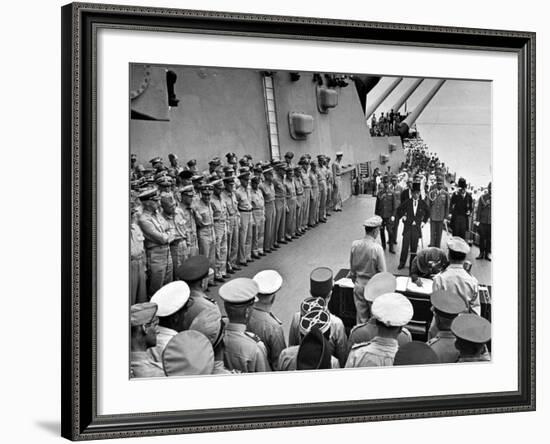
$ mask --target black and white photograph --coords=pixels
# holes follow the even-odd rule
[[[411,365],[454,365],[491,362],[492,250],[491,246],[492,146],[492,85],[490,80],[404,77],[397,74],[340,73],[134,63],[129,64],[129,267],[130,379],[380,367]]]

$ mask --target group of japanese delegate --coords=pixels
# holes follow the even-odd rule
[[[334,285],[332,269],[320,266],[311,271],[309,290],[292,317],[288,337],[272,308],[284,279],[276,270],[263,270],[251,278],[227,278],[252,261],[280,248],[327,218],[331,211],[341,211],[340,183],[342,152],[330,168],[328,156],[319,155],[316,162],[305,154],[294,166],[292,153],[286,153],[284,161],[254,164],[250,155],[238,160],[234,154],[228,153],[225,167],[217,157],[209,161],[209,169],[201,173],[193,160],[181,168],[175,155],[170,155],[168,168],[159,157],[151,160],[152,169],[146,170],[132,157],[131,171],[132,203],[131,238],[131,344],[130,377],[161,377],[182,375],[239,373],[481,361],[489,360],[490,322],[479,315],[478,282],[463,265],[470,248],[461,233],[458,208],[469,196],[459,179],[459,189],[451,195],[438,176],[434,184],[422,183],[413,165],[408,165],[407,188],[400,190],[385,176],[377,196],[376,214],[364,221],[365,236],[351,246],[349,278],[354,282],[353,296],[357,312],[356,324],[347,336],[342,320],[328,309]],[[432,229],[431,246],[418,252],[410,264],[410,274],[414,278],[433,277],[433,292],[430,298],[434,315],[427,342],[414,341],[406,326],[413,317],[413,306],[407,297],[396,291],[396,278],[386,270],[384,250],[387,242],[392,253],[399,220],[404,226],[400,268],[404,267],[410,251],[416,252],[422,225],[439,221],[431,216],[439,206],[446,219],[450,214],[454,234],[447,239],[448,255],[441,250],[441,228]],[[222,284],[218,292],[224,309],[207,296],[208,286]],[[378,234],[388,231],[388,242],[382,234],[382,246],[377,242]],[[485,196],[490,211],[490,188]],[[423,184],[427,197],[420,197]],[[490,248],[482,256],[489,258]]]

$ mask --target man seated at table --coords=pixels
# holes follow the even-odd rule
[[[434,247],[429,247],[418,252],[411,264],[410,273],[411,280],[419,286],[422,286],[422,280],[418,278],[425,278],[429,279],[446,269],[449,263],[445,254],[440,248]]]

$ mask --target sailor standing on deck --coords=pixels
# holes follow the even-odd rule
[[[342,176],[342,170],[341,163],[343,156],[343,152],[339,150],[336,154],[336,160],[332,165],[332,169],[334,181],[333,195],[334,209],[335,212],[342,211],[342,199],[341,195],[342,183],[341,174]]]
[[[386,271],[386,265],[384,251],[381,245],[376,242],[382,221],[381,216],[374,216],[364,221],[365,233],[365,238],[353,242],[350,255],[350,271],[348,276],[354,283],[354,300],[357,314],[356,315],[357,324],[363,323],[367,321],[369,316],[368,311],[368,306],[364,298],[364,288],[368,281],[377,273]]]

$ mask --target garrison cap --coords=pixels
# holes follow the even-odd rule
[[[160,200],[160,196],[157,189],[155,188],[150,188],[143,190],[138,196],[138,197],[140,201],[154,200]]]
[[[177,278],[183,281],[190,282],[196,281],[202,279],[208,275],[209,269],[209,261],[207,257],[203,255],[197,255],[191,257],[183,262],[177,269]]]
[[[456,337],[469,342],[480,344],[488,342],[491,338],[491,323],[484,318],[475,314],[465,313],[467,314],[461,314],[455,318],[451,325],[451,331]]]
[[[193,185],[187,185],[183,187],[182,187],[180,191],[181,194],[183,195],[192,196],[190,197],[194,196],[194,192],[195,193]]]
[[[283,282],[283,278],[277,271],[273,270],[264,270],[254,275],[253,280],[257,283],[259,290],[259,295],[270,295],[278,291],[281,287]]]
[[[301,334],[306,335],[310,331],[313,326],[317,326],[322,333],[324,333],[328,331],[330,327],[330,313],[326,310],[314,310],[306,313],[300,318],[300,322],[299,329]]]
[[[206,308],[199,313],[193,320],[188,330],[195,330],[205,335],[208,339],[214,348],[220,343],[223,337],[223,325],[221,315],[219,309],[210,308]]]
[[[219,290],[219,296],[227,303],[237,305],[242,305],[254,302],[259,290],[258,284],[253,279],[245,278],[236,278],[222,285]]]
[[[399,348],[395,356],[393,365],[422,365],[439,363],[440,361],[436,353],[430,346],[423,342],[417,341],[411,341],[399,347]]]
[[[189,286],[184,282],[180,280],[171,282],[165,285],[155,292],[150,301],[157,304],[158,306],[157,316],[162,317],[170,316],[182,308],[187,302],[189,298],[190,292]]]
[[[466,241],[460,237],[456,236],[452,236],[447,242],[447,247],[451,250],[460,253],[468,254],[470,252],[470,248]]]
[[[190,180],[194,175],[194,173],[192,171],[188,170],[184,170],[179,173],[179,177],[184,180]]]
[[[192,375],[211,374],[214,366],[214,353],[211,343],[205,335],[195,330],[186,330],[175,335],[168,343],[163,352],[163,363],[165,372],[167,376],[177,376]]]
[[[331,269],[327,267],[318,267],[311,272],[310,277],[310,294],[315,297],[320,297],[325,298],[329,295],[332,290],[333,286],[333,274]]]
[[[139,326],[147,324],[151,322],[155,316],[158,308],[156,303],[151,302],[141,303],[135,304],[130,307],[130,322],[131,326]]]
[[[379,296],[386,293],[391,293],[395,292],[396,288],[396,279],[394,275],[388,272],[381,272],[376,274],[369,280],[365,286],[364,291],[364,297],[366,301],[372,302]]]
[[[153,166],[156,163],[160,163],[158,162],[162,163],[163,161],[161,157],[157,156],[153,158],[150,161],[150,162]]]
[[[297,370],[308,370],[327,369],[331,368],[331,357],[330,348],[326,339],[319,328],[315,325],[313,325],[303,339],[299,347],[297,357]]]
[[[401,327],[406,325],[413,317],[413,307],[411,303],[404,295],[397,293],[386,293],[376,298],[373,303],[371,309],[372,315],[374,318],[388,327]]]
[[[310,311],[317,310],[324,310],[326,306],[326,302],[324,298],[318,297],[308,297],[301,302],[300,309],[300,315],[302,316],[306,313]]]
[[[433,292],[430,298],[431,303],[435,310],[441,313],[448,315],[457,315],[461,313],[467,312],[468,308],[465,301],[453,291],[440,289]]]
[[[381,217],[377,215],[375,215],[365,220],[363,225],[368,228],[374,228],[379,227],[381,226],[383,221]]]

